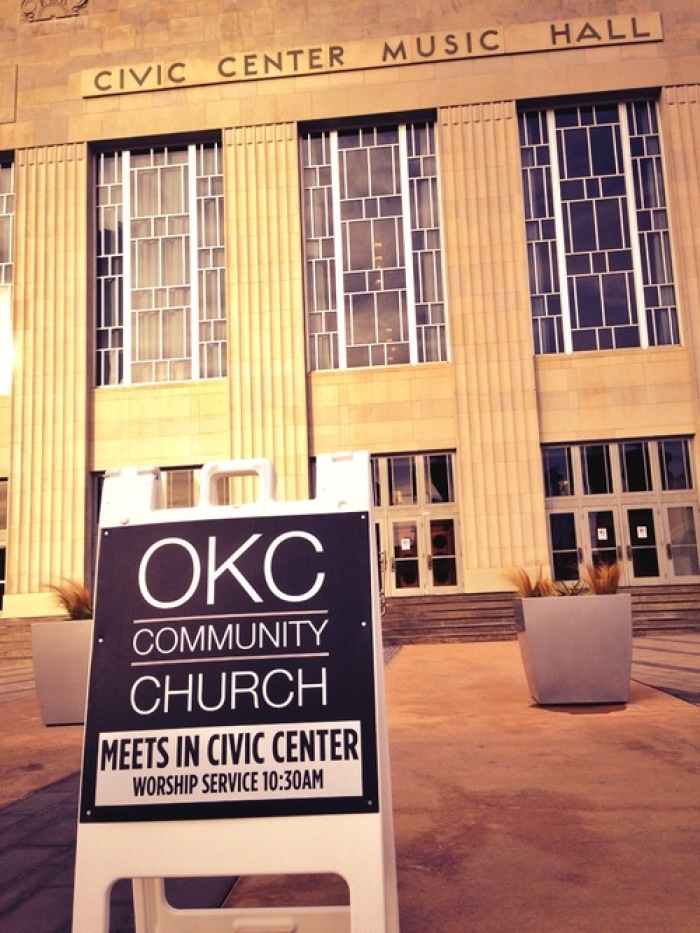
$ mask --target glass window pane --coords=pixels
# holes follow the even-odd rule
[[[417,500],[415,460],[413,456],[388,457],[388,472],[390,504],[394,506],[416,504]]]
[[[5,531],[7,528],[7,510],[8,488],[8,483],[7,479],[0,479],[0,531]]]
[[[417,589],[420,585],[420,568],[418,559],[417,526],[413,523],[402,523],[393,525],[393,540],[394,582],[397,589]]]
[[[658,552],[656,546],[656,536],[653,510],[649,508],[641,508],[628,510],[628,522],[630,543],[632,552],[632,562],[634,577],[639,578],[647,578],[659,576]]]
[[[586,252],[596,249],[597,245],[594,220],[594,207],[592,202],[581,201],[570,204],[567,213],[570,228],[569,233],[571,240],[571,252]]]
[[[134,172],[132,195],[133,217],[153,216],[159,214],[158,191],[158,172],[154,169],[140,169]]]
[[[593,166],[593,175],[610,175],[617,174],[619,169],[617,164],[615,138],[613,126],[609,126],[591,128],[589,132]]]
[[[588,136],[586,129],[568,129],[563,135],[563,168],[562,177],[569,179],[573,178],[586,177],[591,174],[591,168],[589,155]]]
[[[672,560],[674,573],[678,576],[700,575],[700,563],[698,556],[694,511],[690,505],[684,507],[672,507],[667,510],[671,547]]]
[[[446,503],[455,501],[452,470],[452,454],[436,454],[425,456],[425,482],[427,499],[428,503]]]
[[[166,508],[192,507],[194,505],[195,491],[194,471],[190,469],[168,469],[162,471],[164,500],[164,504]]]
[[[545,496],[550,497],[570,496],[575,494],[571,462],[571,448],[567,446],[546,448],[542,451],[545,488]]]
[[[454,520],[445,519],[430,520],[430,546],[432,562],[432,584],[437,587],[453,587],[457,585],[456,547],[454,527]]]
[[[380,462],[379,458],[373,457],[371,459],[372,478],[373,498],[373,505],[376,507],[382,507],[382,493],[380,475]]]
[[[651,491],[652,487],[651,469],[648,443],[644,442],[635,442],[620,444],[622,479],[622,487],[624,492],[644,492]]]
[[[343,197],[350,198],[361,198],[370,194],[370,179],[367,152],[357,149],[344,151],[341,161],[342,174],[341,179],[341,192]]]
[[[593,562],[596,566],[602,563],[613,563],[618,559],[616,529],[614,515],[611,510],[596,510],[588,513],[589,533],[589,540]]]
[[[584,495],[608,494],[613,492],[613,486],[609,447],[606,443],[595,445],[585,445],[581,448],[582,454],[582,460]]]
[[[555,580],[573,580],[579,577],[578,563],[578,554],[575,515],[571,513],[553,513],[549,516],[553,566],[553,575]]]
[[[396,154],[394,147],[383,147],[370,151],[371,194],[375,197],[397,193],[398,185],[398,171],[395,161]]]
[[[177,215],[187,212],[187,173],[185,165],[160,169],[160,179],[161,188],[160,193],[161,201],[159,213],[167,215]]]
[[[662,491],[668,491],[693,488],[690,460],[687,439],[659,441],[658,452],[662,486]]]

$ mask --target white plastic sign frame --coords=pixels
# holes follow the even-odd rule
[[[108,933],[110,886],[120,878],[133,878],[138,933],[282,931],[380,933],[399,930],[376,552],[368,453],[320,455],[317,461],[317,498],[308,501],[276,502],[274,466],[267,460],[224,461],[201,469],[199,505],[191,509],[161,509],[160,474],[157,469],[125,469],[107,475],[103,489],[91,675],[87,709],[77,849],[73,933]],[[174,910],[163,896],[165,877],[338,873],[350,887],[350,907]],[[220,478],[250,474],[258,476],[258,502],[237,506],[217,505],[216,490]]]

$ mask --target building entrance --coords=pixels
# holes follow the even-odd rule
[[[659,440],[608,445],[586,445],[576,448],[545,449],[545,477],[548,493],[548,520],[552,571],[556,580],[577,580],[582,565],[623,560],[623,585],[640,585],[681,582],[691,583],[700,582],[700,560],[698,554],[698,533],[700,518],[691,478],[687,442]],[[563,492],[550,495],[556,487]]]
[[[374,458],[375,513],[385,596],[441,594],[459,591],[458,519],[454,493],[452,453],[433,453]]]
[[[422,515],[414,520],[400,520],[391,522],[389,557],[386,567],[386,587],[388,595],[444,592],[457,589],[457,571],[455,519],[447,517],[432,518],[428,515]]]

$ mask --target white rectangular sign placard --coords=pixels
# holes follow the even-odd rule
[[[95,803],[99,807],[146,805],[158,801],[165,803],[245,802],[285,798],[356,797],[362,795],[361,742],[361,723],[357,721],[283,724],[254,727],[222,727],[193,730],[178,729],[150,732],[100,733]]]

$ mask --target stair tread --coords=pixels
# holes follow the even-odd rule
[[[516,595],[511,592],[472,593],[437,596],[407,596],[386,598],[382,625],[385,641],[396,644],[480,640],[503,640],[516,638],[513,610]],[[643,633],[700,630],[700,584],[679,584],[650,588],[624,588],[632,595],[633,631]]]

